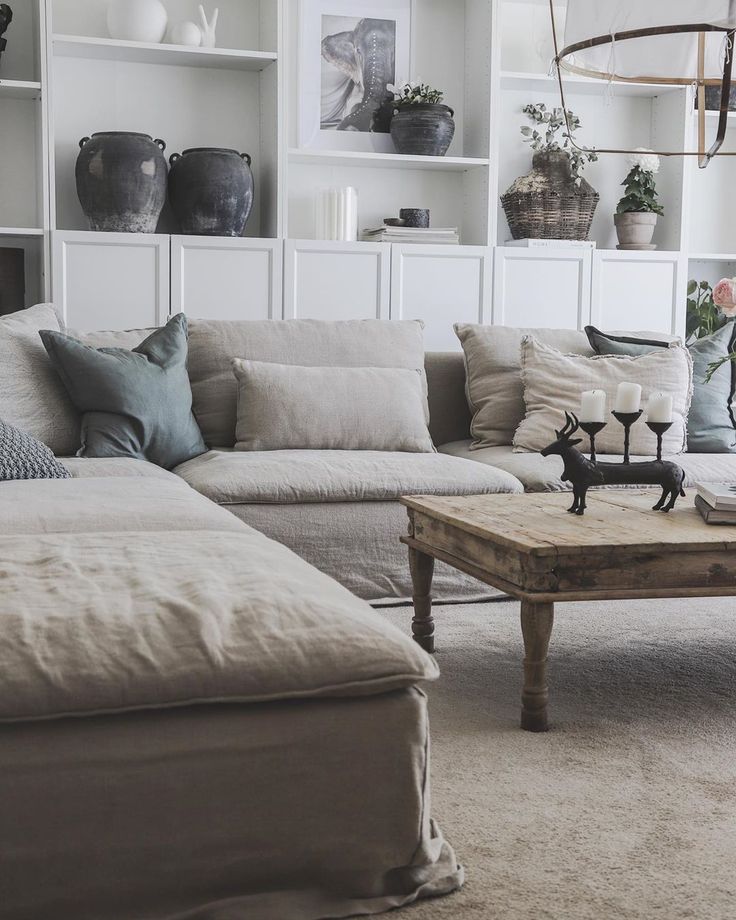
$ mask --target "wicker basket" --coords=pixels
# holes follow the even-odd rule
[[[566,153],[561,150],[534,154],[532,173],[516,180],[501,199],[513,239],[536,239],[587,240],[594,215],[600,196],[584,179],[577,186],[570,170],[570,162]]]

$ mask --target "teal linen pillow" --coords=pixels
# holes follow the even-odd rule
[[[39,333],[48,354],[75,406],[82,414],[82,446],[77,455],[81,457],[130,457],[147,460],[168,469],[207,451],[192,411],[192,393],[187,371],[187,319],[180,313],[133,349],[115,348],[94,348],[60,332],[44,330]]]
[[[688,420],[688,451],[696,453],[721,453],[736,452],[736,422],[732,407],[736,386],[736,365],[729,361],[718,369],[709,383],[705,382],[708,366],[734,351],[736,347],[736,323],[728,322],[711,336],[696,340],[688,347],[693,360],[693,395]],[[667,342],[606,334],[589,325],[585,330],[592,348],[597,354],[638,355],[669,346]]]

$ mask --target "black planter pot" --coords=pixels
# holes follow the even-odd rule
[[[398,153],[410,155],[445,156],[455,133],[454,111],[448,106],[441,104],[418,103],[398,108],[391,122],[391,136]]]
[[[193,148],[170,157],[169,196],[173,210],[183,234],[237,237],[242,236],[252,209],[254,194],[254,182],[250,167],[251,159],[248,154],[222,148]]]
[[[7,40],[3,36],[13,19],[13,13],[11,7],[5,3],[0,3],[0,58],[7,47]]]
[[[166,197],[167,164],[163,152],[166,146],[163,140],[153,140],[149,135],[129,132],[101,132],[81,140],[75,171],[78,196],[91,229],[97,231],[154,233]]]

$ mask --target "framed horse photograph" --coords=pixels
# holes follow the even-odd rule
[[[411,38],[412,0],[301,0],[299,11],[299,57],[297,90],[299,111],[299,146],[341,150],[394,152],[389,132],[393,106],[393,87],[411,79]]]

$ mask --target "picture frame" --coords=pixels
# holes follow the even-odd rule
[[[299,7],[298,70],[297,92],[298,108],[298,147],[366,152],[395,152],[388,128],[391,110],[384,105],[390,97],[387,85],[401,85],[411,78],[412,0],[301,0]]]

